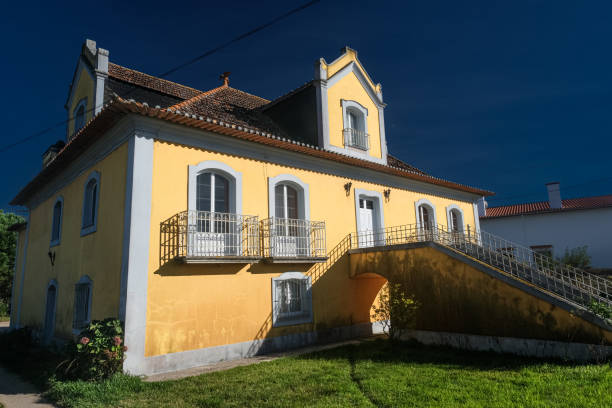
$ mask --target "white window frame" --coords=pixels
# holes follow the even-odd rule
[[[273,327],[276,327],[312,323],[313,319],[312,300],[312,286],[311,277],[307,276],[300,272],[286,272],[272,279],[272,293]],[[278,303],[280,300],[277,295],[277,284],[290,280],[299,280],[305,285],[305,289],[301,301],[303,313],[299,314],[280,315],[279,310]]]
[[[85,97],[80,100],[77,104],[73,110],[72,114],[73,118],[73,135],[75,134],[86,125],[87,121],[87,98]],[[83,107],[83,123],[81,127],[77,129],[77,114],[78,110],[82,107]]]
[[[418,229],[422,228],[419,208],[423,205],[429,207],[429,210],[431,210],[433,218],[433,223],[432,227],[435,231],[438,225],[437,221],[436,208],[434,204],[427,199],[423,198],[415,202],[415,206],[416,224]]]
[[[58,246],[61,242],[62,226],[63,220],[63,216],[64,200],[62,196],[56,198],[52,207],[51,231],[50,243],[50,247]],[[54,239],[54,228],[55,208],[58,202],[61,204],[60,209],[58,228],[57,239]]]
[[[268,177],[268,184],[269,206],[269,217],[271,218],[275,217],[276,200],[275,189],[278,184],[288,185],[296,189],[298,196],[298,219],[310,220],[310,213],[309,186],[297,177],[289,174],[281,174],[275,177]]]
[[[356,112],[361,119],[362,123],[362,127],[365,134],[369,134],[368,131],[368,126],[367,122],[368,112],[367,108],[366,108],[357,102],[352,100],[347,100],[341,99],[342,112],[343,116],[343,143],[345,148],[353,150],[356,149],[367,153],[370,149],[370,143],[368,140],[368,145],[364,146],[348,145],[345,138],[344,130],[350,128],[349,112],[351,111]]]
[[[195,165],[188,166],[188,211],[197,211],[196,200],[197,202],[197,179],[198,175],[208,172],[218,174],[226,178],[229,182],[229,212],[235,214],[242,214],[242,174],[236,171],[225,163],[213,160],[203,161]],[[211,204],[211,209],[214,207]]]
[[[84,184],[83,200],[81,218],[81,236],[84,236],[93,233],[97,231],[97,223],[99,215],[99,205],[101,193],[101,183],[100,181],[101,177],[99,171],[93,171],[86,180]],[[95,180],[97,185],[97,191],[95,203],[91,203],[95,207],[94,218],[92,225],[84,226],[84,215],[85,215],[87,199],[86,200],[87,192],[87,186],[91,180]]]
[[[45,314],[43,322],[43,334],[45,335],[49,334],[49,338],[53,337],[55,330],[56,316],[58,299],[59,289],[59,285],[55,279],[51,279],[47,285],[45,293]],[[47,310],[46,309],[48,302],[48,293],[51,286],[55,287],[55,300],[52,313],[53,318],[51,324],[51,331],[52,332],[48,333],[48,329],[45,324],[46,324],[46,314]]]
[[[77,335],[86,327],[90,324],[91,320],[91,311],[93,292],[93,282],[88,275],[83,275],[75,285],[74,289],[73,310],[73,317],[72,328],[73,334]],[[75,328],[75,317],[77,310],[76,311],[77,306],[76,301],[77,288],[82,285],[86,285],[89,289],[89,295],[87,301],[87,314],[86,319],[83,323],[83,328]]]
[[[355,230],[359,236],[359,228],[361,224],[360,201],[361,199],[366,200],[370,200],[374,202],[374,226],[373,231],[381,231],[380,235],[374,232],[371,237],[371,243],[374,245],[384,245],[384,234],[382,231],[385,227],[384,216],[384,211],[382,194],[380,192],[361,189],[356,188],[354,191],[355,205],[356,226]],[[366,240],[370,239],[369,235]]]
[[[452,230],[452,220],[451,215],[452,211],[456,211],[459,215],[458,225],[459,229],[458,232],[462,232],[464,231],[465,223],[464,213],[462,209],[457,205],[456,204],[452,204],[446,207],[447,221],[448,231],[451,232]]]

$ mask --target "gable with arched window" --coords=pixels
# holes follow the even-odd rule
[[[97,228],[98,211],[100,188],[100,173],[95,170],[88,178],[84,187],[84,193],[82,215],[82,219],[81,236],[95,232]]]
[[[61,196],[57,198],[53,207],[52,215],[51,234],[50,246],[55,246],[60,244],[61,240],[61,234],[63,211],[63,198]]]

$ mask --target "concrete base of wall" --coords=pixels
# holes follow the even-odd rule
[[[478,351],[490,351],[498,353],[506,353],[519,356],[545,358],[558,358],[566,360],[580,362],[603,361],[612,357],[612,346],[530,339],[506,337],[487,336],[463,334],[458,333],[411,330],[401,334],[401,340],[414,340],[426,345],[442,345],[465,350]]]
[[[378,322],[355,325],[269,338],[225,345],[155,356],[145,358],[138,372],[129,372],[134,375],[150,375],[164,373],[217,363],[221,362],[294,349],[311,345],[340,341],[383,333],[383,326]]]

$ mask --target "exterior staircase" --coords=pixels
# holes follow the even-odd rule
[[[347,238],[349,243],[341,246],[348,249],[385,247],[420,242],[434,242],[502,271],[511,278],[526,282],[538,289],[549,293],[580,308],[588,309],[595,301],[612,309],[612,280],[600,277],[577,268],[563,264],[547,256],[535,252],[521,245],[483,231],[473,233],[469,228],[464,231],[450,231],[443,226],[431,226],[427,228],[414,224],[386,228],[381,230],[352,233]]]

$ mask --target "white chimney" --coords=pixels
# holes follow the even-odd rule
[[[482,217],[486,216],[486,209],[488,206],[488,204],[484,197],[481,197],[477,202],[478,216],[481,217]]]
[[[549,205],[551,209],[558,209],[562,208],[562,204],[560,190],[560,182],[551,182],[546,184],[547,189],[548,193],[548,197]]]

